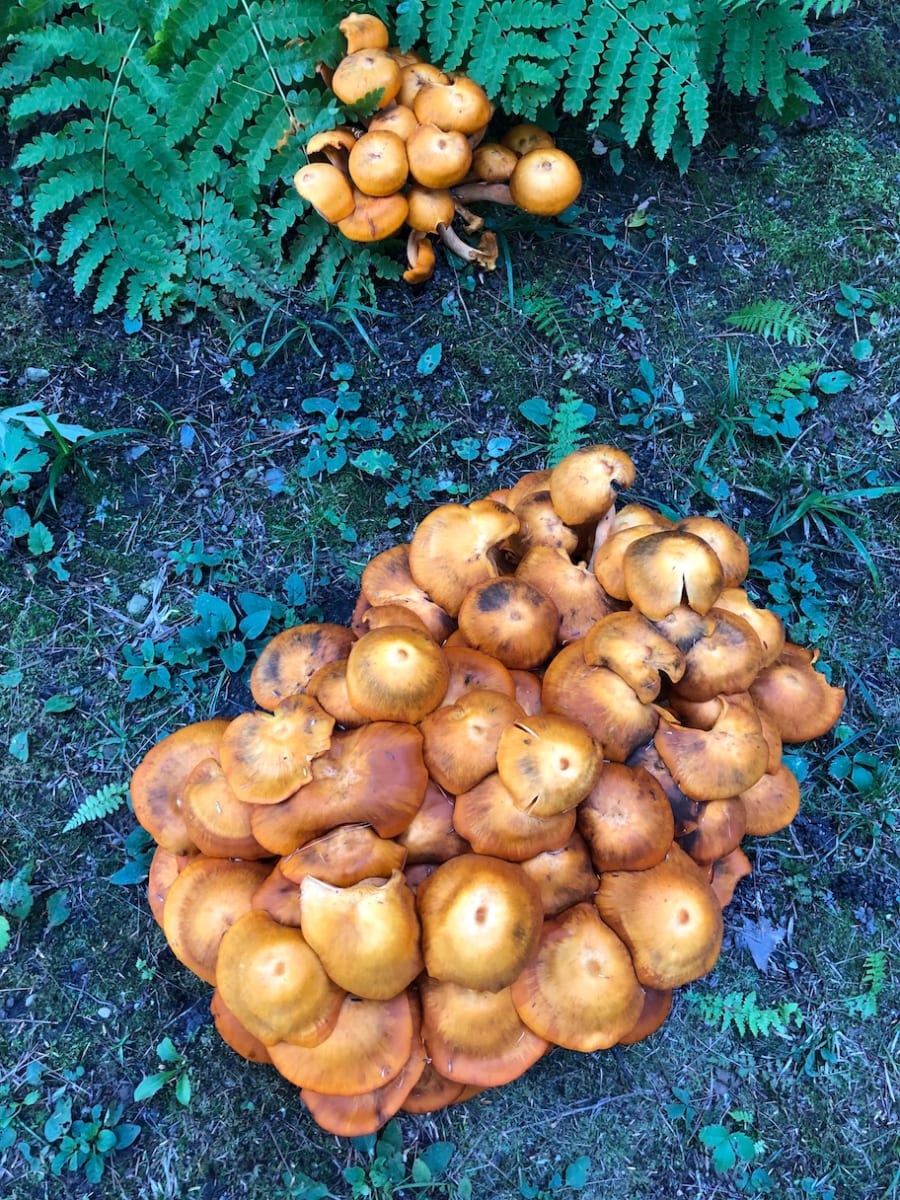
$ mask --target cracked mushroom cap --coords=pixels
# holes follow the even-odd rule
[[[701,869],[678,846],[673,845],[664,861],[647,870],[603,873],[595,902],[601,917],[622,939],[630,950],[637,978],[643,986],[661,990],[682,986],[707,974],[716,963],[721,949],[723,926],[721,908]]]
[[[160,846],[176,855],[182,855],[196,849],[187,829],[181,808],[183,788],[191,773],[198,764],[217,752],[229,723],[227,719],[217,718],[186,726],[165,737],[150,749],[133,772],[130,784],[130,794],[136,819]]]
[[[216,985],[216,965],[220,944],[225,932],[242,916],[250,910],[254,893],[268,876],[270,867],[264,862],[210,858],[201,856],[189,863],[176,877],[169,888],[163,910],[163,929],[172,952],[179,961],[205,982]]]
[[[330,977],[338,986],[355,995],[372,1000],[388,1000],[402,992],[421,972],[423,964],[419,946],[420,930],[413,896],[398,869],[387,879],[367,879],[346,887],[336,887],[307,874],[300,886],[301,923],[304,934]]]
[[[449,82],[448,76],[443,73],[437,66],[426,62],[415,62],[402,66],[401,71],[401,86],[396,98],[398,103],[409,108],[413,107],[415,97],[423,87],[435,84],[443,85]]]
[[[364,1000],[350,995],[345,997],[334,1028],[329,1036],[317,1046],[304,1047],[280,1041],[269,1048],[273,1064],[282,1075],[297,1086],[330,1095],[359,1096],[384,1086],[400,1074],[412,1053],[416,1030],[409,994],[405,991],[387,1001]]]
[[[346,105],[355,105],[369,94],[377,90],[383,92],[377,106],[380,110],[386,106],[399,94],[401,83],[401,69],[395,60],[382,48],[366,48],[348,54],[338,65],[334,72],[330,85],[336,96]]]
[[[337,1021],[345,992],[330,979],[321,962],[299,929],[282,925],[265,912],[256,910],[246,913],[230,927],[222,938],[216,969],[217,988],[225,1004],[247,1030],[267,1046],[283,1041],[303,1046],[315,1046],[329,1036]]]
[[[500,573],[496,562],[500,545],[519,528],[518,518],[504,505],[488,500],[477,500],[468,505],[446,504],[431,511],[418,525],[409,548],[409,567],[414,581],[452,617],[456,616],[469,589],[478,583],[497,578]]]
[[[449,681],[449,669],[444,652],[429,635],[405,626],[387,626],[365,633],[353,646],[348,657],[346,676],[348,696],[355,709],[371,720],[416,723],[439,706],[445,695]]]
[[[462,694],[454,703],[440,707],[421,721],[419,727],[424,739],[424,760],[432,780],[452,795],[467,791],[496,770],[497,748],[505,728],[525,715],[518,703],[505,694],[488,689],[476,688]]]
[[[520,1019],[513,1004],[511,989],[505,988],[495,992],[476,990],[445,981],[441,982],[425,977],[421,985],[423,1016],[423,1035],[428,1054],[437,1071],[447,1079],[485,1087],[504,1085],[518,1078],[545,1054],[549,1047],[548,1041],[534,1033]]]
[[[792,744],[820,737],[833,727],[842,712],[845,696],[844,689],[831,686],[824,675],[815,670],[808,655],[794,653],[795,647],[787,642],[777,661],[761,671],[750,687],[750,693],[761,714],[769,718],[780,734],[784,742]]]
[[[293,177],[293,185],[300,196],[311,204],[316,211],[328,222],[334,224],[350,216],[354,209],[355,203],[352,188],[346,177],[338,167],[329,162],[316,161],[307,164],[296,172]]]
[[[606,763],[595,785],[577,809],[577,828],[588,844],[593,865],[598,873],[613,870],[644,870],[662,861],[671,846],[675,831],[672,809],[661,786],[647,770],[618,763]]]
[[[579,525],[599,519],[614,505],[618,489],[629,488],[635,480],[634,462],[623,452],[607,445],[597,445],[580,449],[562,459],[552,470],[549,485],[553,506],[566,525]]]
[[[517,207],[532,214],[543,216],[559,215],[577,199],[582,189],[582,176],[574,160],[559,148],[537,148],[522,155],[510,177],[508,186],[513,200]]]
[[[450,981],[475,990],[499,991],[512,983],[535,952],[539,939],[543,916],[539,890],[519,866],[482,854],[461,855],[441,865],[419,886],[417,895],[426,970],[433,979]]]
[[[575,1051],[592,1052],[615,1045],[638,1021],[643,1005],[643,992],[636,977],[629,951],[614,931],[602,920],[594,905],[584,902],[545,922],[537,953],[512,985],[512,998],[518,1015],[531,1030],[548,1041]]]
[[[589,665],[609,668],[622,678],[645,704],[657,699],[661,686],[660,672],[664,672],[673,683],[681,679],[685,669],[685,657],[677,647],[666,639],[655,627],[637,612],[614,612],[602,618],[590,629],[585,637],[583,651],[585,660]]]
[[[757,782],[765,772],[769,757],[769,751],[758,715],[747,706],[736,704],[724,696],[719,698],[721,709],[718,719],[709,730],[699,730],[675,724],[673,718],[667,715],[661,722],[654,739],[657,750],[679,788],[690,798],[700,801],[708,801],[736,796]]]
[[[392,236],[400,230],[407,218],[408,208],[405,196],[398,192],[386,195],[370,196],[355,188],[353,188],[354,208],[349,215],[337,223],[337,228],[348,240],[365,243],[376,242]]]
[[[588,794],[597,782],[603,765],[601,748],[581,724],[556,714],[541,714],[510,724],[500,736],[497,757],[497,770],[501,780],[510,793],[517,807],[535,817],[546,819],[574,809]]]
[[[346,657],[355,638],[352,632],[343,626],[332,623],[307,623],[287,629],[270,640],[263,649],[251,673],[250,686],[253,697],[259,707],[272,711],[284,700],[290,696],[303,692],[316,670],[325,664]]]
[[[511,669],[533,669],[544,663],[556,648],[560,616],[553,602],[531,584],[512,575],[476,583],[467,591],[458,611],[459,630],[470,646],[494,657]]]
[[[536,816],[518,805],[497,774],[492,774],[473,788],[455,797],[453,826],[477,854],[493,856],[511,862],[521,862],[547,850],[558,849],[565,845],[575,829],[575,810],[544,817]]]
[[[328,750],[335,721],[310,697],[299,694],[289,697],[276,706],[274,712],[245,712],[230,722],[219,747],[219,757],[226,780],[237,798],[254,805],[274,805],[286,799],[312,779],[311,761]]]
[[[683,602],[703,616],[712,608],[722,589],[723,572],[719,559],[708,544],[694,534],[673,530],[654,533],[636,540],[626,551],[623,561],[624,582],[628,598],[643,615],[653,621],[660,621]]]
[[[712,518],[700,516],[690,516],[679,521],[676,528],[694,534],[706,542],[712,548],[720,562],[723,572],[723,588],[737,587],[745,578],[749,569],[749,549],[745,541],[733,530],[723,522]]]

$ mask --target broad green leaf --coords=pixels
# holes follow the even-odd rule
[[[423,376],[428,376],[434,373],[434,372],[440,364],[442,356],[442,345],[440,342],[433,345],[424,351],[419,358],[417,364],[416,369],[419,374]]]

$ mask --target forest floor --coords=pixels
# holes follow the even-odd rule
[[[626,153],[620,176],[570,129],[563,141],[582,163],[587,183],[573,222],[535,227],[496,213],[505,255],[497,272],[479,278],[442,260],[432,281],[417,290],[385,287],[354,325],[288,296],[274,313],[236,313],[230,340],[213,324],[151,324],[128,335],[115,312],[95,317],[25,224],[11,192],[0,203],[0,385],[4,407],[29,403],[97,435],[92,441],[42,439],[47,460],[14,498],[28,523],[0,525],[0,881],[11,941],[0,955],[0,1198],[95,1197],[126,1200],[426,1196],[570,1196],[641,1200],[774,1194],[783,1200],[896,1200],[900,1195],[900,967],[900,611],[900,28],[888,5],[867,4],[818,35],[831,64],[817,81],[825,102],[802,127],[779,130],[733,102],[720,113],[685,177],[644,153]],[[754,868],[726,913],[726,947],[713,973],[680,993],[663,1030],[642,1044],[589,1055],[556,1050],[515,1083],[431,1117],[403,1116],[377,1148],[336,1139],[313,1124],[287,1080],[236,1057],[218,1038],[208,1016],[209,989],[175,961],[145,902],[147,847],[124,800],[130,772],[157,739],[187,722],[249,708],[248,671],[266,638],[300,620],[349,621],[362,568],[376,552],[405,539],[430,506],[505,486],[572,439],[562,415],[590,406],[581,440],[617,444],[635,459],[639,478],[627,499],[722,517],[750,542],[752,593],[783,616],[792,640],[816,646],[831,680],[847,689],[846,711],[835,731],[791,756],[803,786],[802,812],[786,832],[746,846]],[[75,1119],[141,1128],[129,1149],[107,1150],[98,1185],[56,1160]],[[789,305],[780,337],[743,331],[727,318],[763,298]],[[335,469],[315,473],[316,424],[337,404],[349,419],[324,442]],[[66,833],[69,818],[98,792],[117,810]],[[378,449],[392,456],[383,478],[337,460]],[[164,1069],[173,1073],[155,1096],[135,1102],[136,1085]],[[429,1183],[415,1162],[438,1164],[440,1142],[454,1153]],[[372,417],[378,432],[353,428],[354,415]]]

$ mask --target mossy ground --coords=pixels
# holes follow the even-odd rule
[[[301,1175],[349,1198],[343,1167],[370,1162],[364,1152],[319,1131],[302,1111],[293,1088],[271,1071],[238,1061],[218,1040],[207,1019],[208,989],[174,962],[137,886],[114,886],[134,823],[126,809],[65,835],[62,827],[87,794],[121,781],[162,733],[214,713],[235,713],[248,705],[247,669],[228,671],[215,647],[171,671],[171,684],[129,703],[126,652],[164,643],[192,620],[198,593],[267,595],[285,605],[269,628],[311,615],[347,621],[361,570],[373,553],[403,538],[433,503],[498,487],[544,459],[548,434],[522,417],[518,406],[535,395],[556,406],[568,389],[597,411],[584,437],[625,447],[640,469],[635,495],[680,511],[718,512],[750,540],[759,597],[782,605],[796,640],[817,642],[834,679],[849,689],[843,731],[800,751],[806,770],[802,814],[787,832],[750,847],[755,870],[727,912],[727,946],[713,974],[680,995],[662,1033],[636,1047],[587,1056],[556,1051],[515,1084],[433,1117],[401,1120],[407,1156],[440,1139],[456,1144],[448,1179],[470,1179],[475,1197],[514,1197],[585,1153],[593,1164],[583,1195],[607,1200],[769,1194],[787,1199],[886,1200],[900,1195],[897,1153],[900,764],[896,751],[900,526],[896,498],[844,495],[897,482],[900,413],[897,28],[886,7],[868,6],[826,31],[826,101],[815,128],[763,132],[749,110],[726,112],[686,177],[635,153],[619,178],[589,161],[583,211],[572,229],[525,227],[496,214],[510,250],[509,268],[476,283],[445,264],[417,294],[385,288],[365,343],[350,326],[301,327],[310,314],[285,304],[268,343],[297,329],[286,350],[250,377],[213,327],[149,328],[126,338],[118,322],[71,301],[68,282],[46,263],[12,205],[2,213],[0,257],[14,263],[1,283],[0,364],[5,404],[34,400],[93,429],[132,431],[94,444],[70,465],[42,514],[68,579],[9,538],[0,564],[2,879],[31,863],[32,913],[11,921],[11,943],[0,959],[0,1196],[226,1200],[314,1196]],[[398,462],[383,481],[348,467],[308,480],[296,470],[309,451],[309,396],[337,396],[333,370],[350,362],[366,415],[399,427],[385,444]],[[79,1172],[52,1175],[45,1122],[62,1096],[75,1110],[117,1104],[142,1130],[132,1148],[108,1156],[103,1181],[92,1187]],[[751,416],[786,363],[812,361],[853,374],[853,385],[801,416],[798,436],[759,436]],[[728,327],[726,316],[766,295],[792,304],[813,330],[809,344],[795,348]],[[760,1012],[796,1004],[803,1021],[757,1037],[702,1019],[702,1000],[754,992]],[[190,1106],[178,1105],[171,1086],[136,1104],[134,1085],[159,1069],[155,1047],[167,1035],[185,1056],[193,1085]],[[717,1173],[699,1132],[717,1124],[755,1139],[754,1161]],[[860,330],[834,310],[842,281],[871,296],[881,324]],[[763,971],[753,962],[746,938],[770,926],[782,936]],[[651,402],[627,401],[642,358],[653,364],[659,387]],[[836,778],[860,752],[881,763],[875,781]],[[51,928],[48,903],[63,889],[72,915]],[[431,375],[418,367],[422,352],[441,342],[442,362]],[[874,993],[865,971],[880,953],[887,971]],[[869,566],[832,518],[835,514],[862,540]],[[856,362],[850,348],[864,334],[874,354]],[[44,478],[22,498],[34,513]],[[54,713],[46,703],[62,694],[74,707]],[[415,496],[423,478],[434,480],[430,501]]]

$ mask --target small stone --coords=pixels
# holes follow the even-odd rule
[[[149,599],[145,596],[135,592],[127,603],[126,610],[130,616],[136,617],[145,611],[149,605]]]

